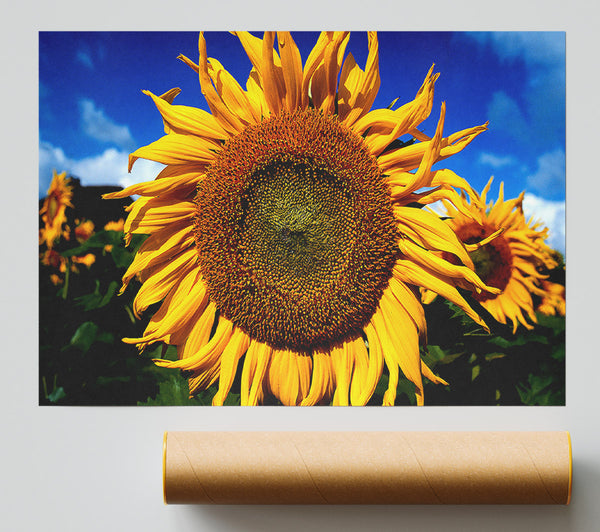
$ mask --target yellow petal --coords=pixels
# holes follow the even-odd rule
[[[418,387],[422,394],[422,383],[420,357],[418,338],[418,333],[415,324],[407,314],[404,308],[394,303],[390,296],[389,291],[386,290],[381,298],[379,315],[382,320],[389,339],[394,344],[394,349],[390,351],[390,358],[394,359],[406,377]]]
[[[378,162],[382,172],[388,174],[394,171],[409,171],[418,167],[431,140],[417,143],[385,152],[378,157]],[[440,152],[436,162],[440,161],[459,152],[465,147],[478,135],[487,129],[487,124],[475,127],[460,131],[442,139]]]
[[[155,96],[153,93],[147,90],[141,92],[151,97],[169,128],[175,133],[196,135],[201,137],[226,140],[229,136],[219,124],[213,115],[203,110],[198,108],[180,105],[172,105],[163,98]]]
[[[285,84],[285,106],[288,111],[293,111],[299,107],[301,98],[300,94],[302,82],[302,62],[299,50],[289,32],[277,32],[277,37],[283,72],[283,76]]]
[[[313,75],[321,63],[325,54],[325,50],[330,44],[333,37],[333,32],[321,32],[317,41],[317,42],[310,52],[305,64],[303,72],[301,94],[301,106],[304,110],[308,105],[309,93],[309,89]]]
[[[421,364],[421,368],[423,376],[424,376],[429,380],[435,384],[441,384],[448,385],[448,382],[433,373],[431,369],[422,361]]]
[[[382,375],[384,362],[384,356],[382,347],[373,325],[371,322],[366,325],[364,330],[369,344],[369,363],[368,370],[363,389],[357,401],[357,404],[366,404],[374,392],[378,382]]]
[[[220,145],[206,139],[192,135],[186,135],[175,133],[170,133],[154,142],[138,149],[129,156],[129,164],[128,171],[130,172],[136,160],[140,158],[151,160],[167,165],[174,165],[190,163],[195,163],[203,165],[209,164],[213,162],[216,156],[216,152],[220,150]]]
[[[194,324],[190,332],[182,341],[182,345],[178,352],[179,358],[187,358],[196,354],[203,347],[208,343],[216,315],[216,304],[209,300],[207,306],[200,312],[195,312]]]
[[[350,347],[353,352],[354,364],[351,383],[350,394],[350,403],[354,406],[363,406],[367,403],[360,400],[367,394],[362,393],[370,384],[368,380],[369,360],[367,349],[362,337],[360,337],[350,343]],[[374,388],[368,396],[369,397],[373,394]]]
[[[311,406],[318,403],[323,399],[328,397],[332,388],[332,369],[331,360],[329,353],[321,351],[314,351],[312,357],[313,362],[312,379],[308,395],[300,402],[301,406]]]
[[[348,126],[351,126],[361,117],[370,110],[378,91],[380,83],[378,60],[378,41],[376,32],[368,32],[368,46],[369,50],[364,73],[356,64],[353,57],[349,54],[340,73],[340,78],[338,111],[340,120]]]
[[[269,346],[255,340],[251,340],[245,356],[241,379],[241,405],[253,406],[257,405],[265,376],[270,359],[272,350]]]
[[[208,343],[199,350],[196,354],[176,361],[172,361],[161,359],[154,359],[155,364],[162,367],[175,368],[186,370],[196,370],[208,367],[217,366],[220,364],[220,356],[228,343],[232,335],[233,324],[222,316],[220,316],[218,324],[214,334]]]
[[[149,236],[139,249],[123,277],[123,286],[121,293],[130,281],[136,274],[150,266],[161,264],[171,260],[176,255],[194,244],[193,228],[187,221],[183,221],[168,225],[155,233]]]
[[[173,192],[181,197],[184,197],[194,190],[197,184],[201,181],[205,174],[203,165],[172,165],[165,168],[155,180],[132,185],[122,190],[105,194],[101,197],[105,199],[125,198],[133,195],[148,196],[163,196]],[[174,175],[167,177],[167,172]]]
[[[462,243],[458,238],[453,230],[436,215],[424,210],[408,207],[394,207],[393,212],[398,224],[399,231],[414,242],[424,248],[429,250],[450,252],[457,256],[463,263],[472,266],[472,262]]]
[[[281,66],[276,66],[273,57],[274,52],[273,48],[275,35],[274,32],[265,32],[262,44],[262,62],[260,72],[266,99],[270,109],[274,114],[278,114],[282,107],[284,98],[285,89],[282,70]]]
[[[191,250],[183,251],[170,262],[166,267],[162,267],[155,272],[152,276],[146,279],[136,296],[133,303],[133,310],[136,317],[139,317],[141,313],[147,309],[147,307],[164,299],[172,288],[178,285],[183,275],[185,275],[197,269],[196,262],[196,253],[194,247]]]
[[[354,362],[353,353],[350,348],[349,342],[345,342],[340,346],[334,346],[331,350],[330,354],[336,377],[336,388],[333,399],[333,406],[348,406],[349,402],[349,393],[350,381]]]
[[[219,386],[217,392],[213,398],[212,402],[213,406],[222,406],[232,386],[239,360],[248,348],[250,340],[248,336],[240,329],[235,327],[231,338],[221,355],[220,373],[219,380]]]
[[[398,245],[403,254],[427,269],[446,279],[454,279],[467,283],[476,291],[488,291],[492,293],[498,293],[499,289],[487,286],[472,269],[470,269],[465,266],[455,265],[444,259],[432,252],[424,249],[420,246],[407,239],[400,239]]]
[[[241,120],[229,110],[213,86],[208,70],[208,59],[206,49],[206,44],[202,31],[199,36],[198,46],[199,54],[198,73],[202,92],[210,108],[213,115],[221,127],[231,134],[235,135],[243,130],[244,126]]]
[[[393,275],[400,281],[431,290],[459,306],[468,315],[478,324],[488,331],[490,330],[485,323],[473,309],[468,304],[456,289],[454,285],[441,278],[434,275],[422,266],[418,266],[409,260],[399,259],[393,269]]]
[[[195,211],[195,204],[191,201],[182,201],[175,203],[171,198],[167,199],[160,197],[152,198],[142,197],[135,201],[131,206],[130,212],[125,222],[123,231],[126,233],[132,233],[151,234],[162,229],[166,226],[185,220],[191,221]]]

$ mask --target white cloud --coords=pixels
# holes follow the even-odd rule
[[[565,250],[565,218],[566,214],[565,201],[555,201],[547,200],[530,193],[526,193],[523,202],[523,209],[527,220],[533,216],[534,220],[542,222],[548,229],[549,236],[547,241],[548,245],[564,254]]]
[[[565,34],[560,32],[512,32],[481,32],[469,33],[468,36],[483,44],[489,43],[495,52],[501,59],[510,60],[521,58],[529,65],[544,66],[553,66],[565,61]]]
[[[481,152],[479,156],[478,163],[490,166],[495,169],[507,166],[511,166],[516,164],[516,159],[510,155],[504,156],[497,155],[490,153],[485,152]]]
[[[446,208],[442,202],[443,201],[437,201],[427,206],[426,209],[428,209],[432,211],[436,214],[441,217],[446,217],[448,214],[446,210]]]
[[[81,122],[84,132],[91,137],[99,141],[112,143],[124,149],[132,149],[135,144],[128,126],[116,124],[108,117],[107,117],[102,109],[98,109],[93,101],[88,99],[83,99],[79,101],[79,106],[81,114]]]
[[[565,184],[566,164],[565,153],[561,148],[550,152],[545,153],[538,157],[537,162],[537,168],[535,172],[527,177],[527,182],[528,186],[547,197],[551,197],[562,196],[565,191]]]
[[[83,186],[95,185],[118,185],[124,187],[140,182],[153,180],[165,165],[140,159],[135,164],[131,173],[127,173],[128,159],[129,152],[110,148],[98,155],[77,160],[69,158],[62,149],[47,142],[40,141],[39,150],[39,165],[40,195],[45,195],[51,179],[53,169],[60,173],[64,171],[80,179]]]
[[[76,56],[76,60],[88,68],[92,70],[94,69],[94,64],[90,54],[88,51],[81,49],[77,51]]]

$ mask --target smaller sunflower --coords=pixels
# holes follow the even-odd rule
[[[547,276],[540,272],[557,267],[550,248],[545,244],[548,234],[547,228],[541,228],[539,223],[533,223],[533,219],[526,221],[522,206],[524,192],[514,199],[504,200],[503,184],[501,182],[497,201],[486,205],[486,197],[492,183],[491,177],[480,196],[476,193],[470,194],[470,203],[463,193],[460,201],[453,204],[443,199],[448,218],[446,222],[465,245],[478,276],[489,286],[498,288],[501,292],[497,294],[487,292],[473,293],[473,297],[500,323],[506,324],[508,319],[512,322],[514,334],[519,323],[529,329],[534,328],[524,317],[537,324],[532,294],[545,298],[550,294],[543,284]],[[424,295],[424,302],[431,301],[431,293]],[[448,255],[445,259],[452,261],[452,257]]]
[[[91,220],[84,220],[75,220],[75,227],[74,231],[76,239],[79,243],[83,243],[89,239],[92,235],[94,233],[95,225]]]
[[[53,177],[42,207],[40,212],[44,226],[40,231],[39,240],[40,245],[45,242],[49,249],[53,248],[54,243],[62,234],[62,226],[67,220],[65,213],[67,207],[73,208],[71,202],[73,191],[70,185],[70,179],[66,177],[66,172],[58,174],[53,170]]]
[[[52,249],[47,249],[41,256],[41,263],[46,266],[49,266],[53,268],[58,269],[63,274],[66,270],[67,259],[54,250]]]
[[[123,218],[122,218],[117,221],[109,221],[106,225],[105,223],[104,230],[106,231],[110,231],[123,232],[124,230],[124,224],[125,222]]]
[[[561,316],[565,316],[566,312],[565,288],[566,287],[558,283],[554,283],[546,280],[541,280],[541,288],[544,290],[545,294],[542,298],[537,308],[537,311],[545,315],[552,316],[556,315]]]
[[[92,253],[87,253],[86,255],[80,256],[73,256],[72,259],[73,265],[76,264],[82,264],[86,266],[88,268],[90,268],[92,264],[94,264],[96,259],[95,255]],[[73,268],[75,266],[72,266],[72,270]]]

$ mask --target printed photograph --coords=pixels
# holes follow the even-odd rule
[[[39,405],[161,406],[360,406],[565,405],[565,323],[566,77],[565,32],[39,32]]]

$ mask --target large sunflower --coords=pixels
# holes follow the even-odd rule
[[[497,294],[481,292],[473,295],[498,322],[506,324],[510,318],[515,333],[520,322],[528,329],[533,328],[526,317],[533,323],[537,323],[532,294],[545,298],[551,295],[543,283],[547,276],[544,272],[555,267],[557,263],[552,256],[552,250],[546,245],[548,230],[532,220],[527,221],[522,208],[524,192],[514,199],[504,200],[503,183],[501,183],[497,200],[486,206],[486,197],[493,182],[491,177],[480,196],[472,193],[470,204],[464,195],[454,205],[444,200],[448,216],[447,223],[464,243],[469,251],[479,277],[488,285],[498,288],[501,292]]]
[[[72,188],[69,183],[70,179],[66,177],[66,172],[58,174],[53,169],[53,177],[45,199],[40,212],[44,226],[40,231],[39,239],[41,244],[45,242],[49,249],[53,248],[54,243],[63,233],[62,226],[67,220],[65,213],[67,207],[73,207],[71,201],[73,193]]]
[[[363,71],[346,51],[348,32],[322,32],[303,66],[298,48],[288,32],[266,32],[262,39],[245,32],[236,33],[253,66],[244,90],[216,59],[207,57],[204,35],[199,36],[199,63],[180,56],[199,76],[200,86],[212,113],[172,103],[179,89],[157,96],[147,91],[163,117],[166,135],[130,155],[130,168],[139,157],[167,164],[155,181],[139,184],[104,197],[142,196],[131,205],[125,225],[126,240],[134,233],[150,234],[123,278],[123,290],[135,275],[143,282],[133,304],[137,316],[151,305],[163,301],[141,338],[123,339],[140,347],[159,341],[177,346],[179,361],[156,359],[156,365],[189,371],[190,394],[218,383],[213,405],[222,405],[241,365],[241,403],[257,405],[270,393],[287,406],[323,403],[363,405],[370,399],[386,365],[390,380],[383,404],[394,405],[400,370],[414,385],[418,405],[423,403],[423,376],[435,383],[444,383],[420,359],[418,342],[426,337],[424,312],[416,294],[416,286],[430,287],[463,308],[474,320],[483,323],[456,290],[457,285],[485,291],[462,244],[443,220],[419,207],[440,199],[458,197],[452,186],[469,190],[466,182],[448,170],[431,171],[432,164],[461,150],[487,126],[478,126],[443,137],[444,103],[433,139],[415,129],[431,112],[436,74],[430,69],[414,100],[398,108],[370,110],[380,85],[377,34],[368,33],[368,57]],[[436,256],[440,250],[452,254],[458,265]],[[417,141],[408,145],[397,140],[407,134]]]

